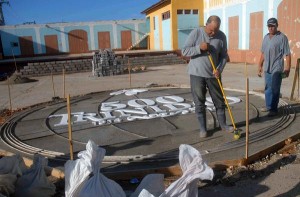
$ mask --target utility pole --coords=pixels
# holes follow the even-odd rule
[[[0,2],[0,26],[1,26],[5,25],[5,21],[3,13],[2,6],[4,4],[10,5],[8,1],[2,0]]]

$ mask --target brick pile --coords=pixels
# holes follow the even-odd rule
[[[152,56],[136,57],[130,58],[130,64],[133,66],[139,66],[144,65],[149,67],[150,66],[158,66],[165,65],[180,64],[184,64],[187,62],[174,54],[167,54],[169,55],[157,56]],[[124,61],[127,62],[127,61],[128,60]]]
[[[53,74],[53,75],[62,74],[64,68],[66,74],[72,73],[85,72],[92,72],[92,58],[90,59],[67,60],[59,61],[39,62],[31,63],[27,63],[27,66],[20,70],[20,75],[23,76],[30,77],[50,75]],[[154,66],[168,65],[177,64],[184,64],[187,62],[174,54],[167,54],[169,55],[152,56],[134,57],[130,57],[129,60],[131,66],[147,66],[145,67]],[[124,56],[123,61],[128,64],[128,57]]]
[[[65,73],[73,73],[91,71],[92,65],[91,60],[87,59],[81,59],[79,60],[70,60],[56,61],[44,62],[28,63],[26,67],[25,65],[24,68],[20,70],[21,75],[24,76],[30,77],[35,76],[42,76],[54,74],[60,74],[64,71],[62,70],[65,69]]]

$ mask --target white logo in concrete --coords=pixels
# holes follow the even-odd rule
[[[71,114],[72,124],[84,123],[88,121],[95,125],[106,125],[114,123],[119,123],[125,121],[130,121],[155,118],[172,116],[182,114],[194,113],[195,109],[194,103],[192,102],[185,101],[185,99],[181,97],[172,95],[174,96],[164,96],[158,97],[154,100],[148,99],[134,99],[130,100],[126,103],[120,103],[120,101],[106,102],[101,103],[98,114],[96,113],[76,112]],[[59,123],[53,125],[55,126],[64,126],[68,125],[68,114],[56,114],[48,117],[49,118],[59,118]],[[238,97],[226,97],[230,106],[241,101]],[[211,97],[208,97],[206,101],[207,109],[213,111],[214,107]]]
[[[145,92],[149,90],[146,89],[132,89],[128,90],[121,90],[114,92],[110,93],[110,95],[119,95],[125,93],[126,96],[130,96],[135,95],[141,92]]]

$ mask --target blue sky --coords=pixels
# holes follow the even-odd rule
[[[88,21],[111,20],[145,19],[145,15],[140,13],[145,9],[160,1],[158,0],[84,0],[9,0],[10,6],[3,4],[2,7],[6,25],[11,25],[22,24],[26,22],[32,22],[34,21],[38,24],[61,22],[84,22]]]

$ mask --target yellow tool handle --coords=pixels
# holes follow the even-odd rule
[[[228,103],[227,99],[225,95],[225,93],[222,86],[221,82],[219,78],[217,78],[218,83],[222,92],[223,97],[225,101],[225,103],[228,109],[231,121],[234,128],[235,131],[236,129],[236,128],[233,117],[231,110]],[[208,54],[209,59],[211,64],[213,68],[214,73],[216,70],[216,68],[213,62],[211,54]]]

